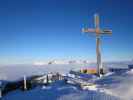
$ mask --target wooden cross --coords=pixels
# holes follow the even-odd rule
[[[94,29],[90,28],[82,28],[82,32],[88,33],[92,32],[90,33],[95,33],[96,37],[96,49],[97,63],[97,73],[99,77],[101,74],[101,70],[103,70],[103,68],[101,58],[101,54],[100,47],[101,41],[100,43],[101,40],[100,39],[101,35],[108,34],[112,34],[112,30],[104,29],[102,29],[104,30],[100,29],[99,22],[99,18],[98,14],[95,14],[94,16],[94,20],[95,28]]]

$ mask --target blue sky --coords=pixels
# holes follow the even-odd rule
[[[82,27],[94,27],[94,22],[93,16],[95,13],[99,13],[101,22],[100,24],[101,28],[109,28],[113,30],[112,36],[106,36],[102,37],[102,56],[104,61],[121,60],[129,60],[133,58],[133,44],[132,46],[133,40],[133,27],[132,29],[133,21],[133,14],[132,12],[133,8],[132,4],[132,0],[0,0],[0,63],[3,64],[27,63],[31,63],[37,60],[58,59],[82,59],[95,60],[95,37],[91,33],[87,35],[80,32]]]

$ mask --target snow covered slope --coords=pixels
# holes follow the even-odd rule
[[[119,97],[123,100],[133,100],[133,84],[132,86],[133,82],[133,73],[132,71],[128,71],[124,73],[119,74],[121,73],[113,73],[100,79],[96,81],[96,84],[98,84],[101,86],[98,88],[103,88],[105,92],[111,95],[113,95]]]
[[[20,90],[16,90],[7,94],[3,99],[4,100],[18,100],[19,97],[19,100],[120,100],[118,99],[125,100],[133,100],[133,71],[127,71],[129,72],[121,73],[107,73],[109,74],[99,79],[94,82],[98,85],[98,88],[102,91],[98,92],[100,91],[81,90],[79,87],[68,84],[66,84],[62,82],[58,82],[54,83],[47,87],[38,87],[29,91],[24,92]],[[86,64],[66,64],[68,65],[61,64],[59,64],[54,65],[44,65],[40,66],[30,65],[25,65],[5,66],[0,66],[0,79],[3,80],[12,81],[23,77],[23,75],[29,76],[34,75],[47,73],[52,72],[58,72],[63,74],[67,73],[72,69],[77,70],[81,68],[90,66],[92,65]],[[120,65],[118,64],[116,65],[120,67]],[[128,64],[124,64],[124,66],[126,65]],[[111,66],[113,65],[112,63]],[[115,63],[114,66],[115,68]]]
[[[84,91],[75,86],[74,86],[67,84],[66,85],[63,81],[59,81],[57,82],[56,82],[47,87],[38,87],[30,91],[23,92],[19,90],[12,92],[11,92],[4,97],[3,100],[19,100],[17,99],[22,100],[119,100],[121,99],[117,98],[114,96],[109,95],[102,92],[92,91]]]

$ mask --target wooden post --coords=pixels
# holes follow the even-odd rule
[[[26,76],[24,74],[24,90],[27,90],[27,85],[26,80]]]
[[[100,38],[98,37],[96,37],[96,50],[97,62],[97,73],[99,76],[100,78],[100,73],[101,75],[100,71],[102,68],[101,62],[102,64],[101,59],[100,46]]]
[[[2,82],[0,80],[0,100],[2,97]]]
[[[2,97],[2,91],[0,87],[0,100]]]
[[[47,73],[46,80],[46,84],[50,83],[49,82],[48,74]]]

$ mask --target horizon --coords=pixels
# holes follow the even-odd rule
[[[50,59],[52,60],[48,59],[50,60],[43,60],[39,61],[39,60],[34,62],[26,63],[18,63],[4,64],[0,64],[0,67],[5,66],[17,66],[21,65],[19,66],[23,65],[27,66],[28,65],[38,66],[49,65],[48,63],[52,61],[54,61],[56,62],[51,65],[73,65],[73,64],[76,65],[83,65],[84,66],[85,65],[94,64],[98,63],[95,61],[97,60],[91,61],[87,59]],[[133,60],[132,59],[130,60],[115,60],[103,61],[102,64],[111,64],[109,63],[114,64],[121,64],[119,63],[124,64],[124,63],[129,64],[133,64]],[[71,64],[68,62],[71,61],[75,61],[75,63]],[[84,63],[84,61],[87,61],[87,63]],[[95,67],[97,66],[92,66]],[[88,67],[90,67],[89,65]]]
[[[133,59],[133,44],[132,46],[133,40],[133,28],[132,30],[133,18],[132,20],[133,15],[131,12],[133,8],[132,4],[130,0],[124,1],[119,0],[115,1],[109,1],[103,0],[102,2],[98,0],[79,0],[75,1],[67,0],[51,0],[53,1],[47,0],[43,1],[41,0],[35,1],[37,0],[21,0],[19,1],[15,0],[9,1],[11,0],[0,1],[0,7],[1,5],[0,14],[0,57],[0,65],[5,64],[28,64],[32,63],[36,61],[40,61],[58,59],[72,59],[70,60],[80,59],[94,61],[96,62],[95,43],[96,45],[95,37],[90,34],[83,34],[81,31],[82,27],[94,28],[94,13],[98,13],[100,17],[100,26],[103,30],[103,28],[108,28],[112,30],[112,36],[103,36],[101,42],[102,40],[102,58],[103,62],[108,61],[129,61]]]

